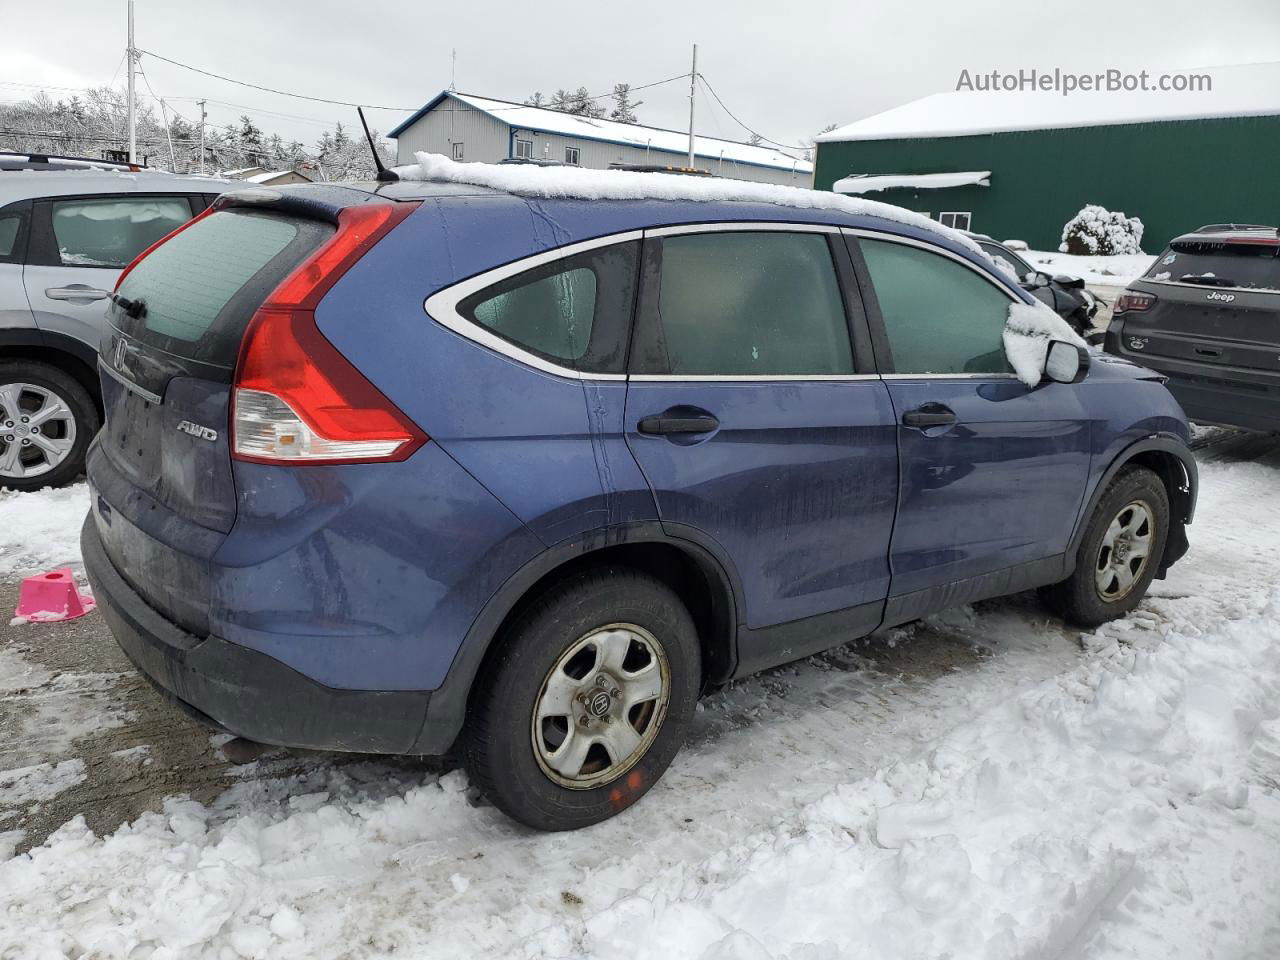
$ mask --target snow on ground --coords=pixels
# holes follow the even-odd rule
[[[1088,635],[1062,629],[1025,596],[963,609],[909,628],[741,683],[704,700],[689,744],[646,800],[599,827],[566,835],[534,835],[474,801],[462,772],[435,773],[373,761],[321,766],[293,777],[272,777],[266,760],[244,770],[244,780],[207,806],[177,797],[106,836],[93,835],[77,817],[32,851],[0,862],[0,957],[529,957],[696,958],[700,960],[833,960],[844,957],[1038,958],[1043,957],[1203,958],[1280,956],[1280,472],[1265,465],[1207,463],[1191,553],[1132,616]],[[870,667],[879,656],[917,651],[942,663],[932,676],[896,677]]]
[[[39,571],[67,565],[79,565],[79,531],[89,508],[88,484],[83,482],[59,489],[47,489],[32,493],[19,493],[0,490],[0,577]]]
[[[1022,252],[1022,256],[1038,269],[1053,275],[1058,274],[1084,278],[1087,285],[1123,287],[1147,272],[1157,257],[1143,253],[1111,256],[1078,256],[1056,252],[1029,250]]]

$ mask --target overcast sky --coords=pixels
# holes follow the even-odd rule
[[[699,68],[736,116],[770,139],[792,144],[830,123],[846,123],[929,93],[954,89],[960,72],[1035,68],[1088,72],[1106,67],[1169,69],[1280,59],[1279,0],[1166,0],[1156,3],[1115,0],[1045,0],[874,2],[747,0],[641,3],[487,0],[468,3],[360,3],[344,0],[273,3],[136,0],[137,46],[236,79],[320,97],[415,108],[450,84],[451,49],[457,49],[456,85],[461,91],[514,100],[561,87],[608,91],[619,80],[637,86],[688,71],[691,43],[699,43]],[[124,82],[121,66],[126,37],[126,0],[60,0],[46,4],[0,0],[0,100],[16,100],[33,91],[29,84],[71,88]],[[311,143],[328,123],[356,123],[353,110],[252,91],[143,57],[152,90],[189,118],[199,113],[189,99],[208,97],[210,122],[225,124],[248,112],[262,128]],[[678,80],[637,94],[641,122],[680,129],[687,125],[688,83]],[[744,140],[747,134],[706,96],[699,95],[698,133]],[[370,119],[385,132],[407,115],[399,111],[375,111]]]

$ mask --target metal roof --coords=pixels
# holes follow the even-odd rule
[[[452,98],[513,128],[618,144],[679,155],[687,155],[688,136],[686,132],[583,116],[536,106],[448,91],[443,91],[389,133],[388,137],[395,138],[446,99]],[[696,135],[695,139],[695,157],[708,161],[728,160],[740,164],[807,173],[812,172],[812,163],[771,147]]]

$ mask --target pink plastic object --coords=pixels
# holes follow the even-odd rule
[[[73,573],[70,568],[62,568],[54,571],[25,578],[21,582],[20,596],[15,615],[32,622],[55,622],[69,620],[83,616],[94,608],[96,604],[92,596],[79,594]]]

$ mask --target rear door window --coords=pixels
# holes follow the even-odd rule
[[[1267,244],[1236,244],[1213,247],[1209,245],[1180,248],[1176,245],[1159,256],[1144,278],[1158,281],[1189,282],[1212,286],[1226,286],[1280,291],[1280,247]]]
[[[655,316],[649,317],[639,355],[661,368],[641,371],[693,376],[736,376],[843,375],[855,372],[849,330],[826,234],[771,231],[735,231],[669,236],[661,239],[661,261]]]
[[[912,374],[975,374],[1012,372],[1004,352],[1002,336],[1011,298],[976,271],[943,255],[900,243],[862,238],[859,243],[873,286],[891,352],[894,372]]]
[[[23,220],[21,213],[13,212],[11,213],[0,213],[0,262],[16,262],[20,260],[19,241]]]
[[[128,335],[175,355],[226,366],[234,365],[242,335],[251,315],[282,279],[333,232],[327,224],[255,211],[227,210],[213,213],[187,228],[143,259],[123,280],[117,293],[130,300],[141,301],[145,308],[139,317],[130,317],[117,306],[111,309],[111,322]]]
[[[187,197],[179,195],[171,197],[124,197],[54,200],[50,204],[53,235],[59,261],[62,265],[122,268],[149,246],[191,218],[191,207]]]
[[[462,300],[458,311],[472,322],[522,350],[553,363],[581,372],[623,373],[637,278],[639,242],[624,242],[580,253],[516,274]]]

